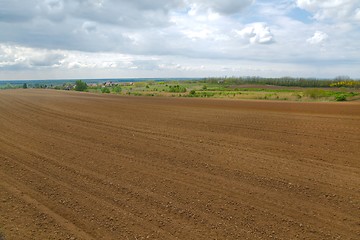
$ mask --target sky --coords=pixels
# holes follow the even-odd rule
[[[0,0],[0,80],[104,78],[147,78],[241,76],[280,77],[288,76],[299,77],[333,78],[337,76],[349,76],[353,78],[360,78],[360,0],[154,0]]]

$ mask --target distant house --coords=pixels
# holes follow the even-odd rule
[[[71,90],[75,88],[75,85],[71,84],[67,84],[63,86],[63,89],[66,90]]]
[[[135,84],[132,82],[122,82],[121,85],[124,86],[132,86]]]

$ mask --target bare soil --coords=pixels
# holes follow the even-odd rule
[[[306,103],[263,101],[240,101],[205,99],[130,97],[59,91],[27,89],[0,91],[0,239],[227,239],[360,239],[360,103]]]

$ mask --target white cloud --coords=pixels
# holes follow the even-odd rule
[[[247,40],[252,44],[264,44],[271,43],[273,40],[273,36],[269,27],[264,23],[254,23],[247,26],[241,30],[236,32],[240,37]]]
[[[61,76],[74,74],[75,78],[86,75],[97,77],[120,76],[158,77],[165,76],[209,76],[219,74],[224,75],[275,75],[280,74],[297,76],[306,73],[305,68],[313,65],[315,69],[327,68],[336,69],[335,64],[343,66],[359,66],[360,34],[359,28],[360,12],[360,0],[331,0],[327,1],[313,0],[271,0],[267,1],[241,0],[138,0],[134,1],[120,0],[0,0],[0,75],[4,76],[5,71],[11,71],[9,77],[20,73],[22,68],[28,74],[47,73],[50,79],[52,73]],[[308,11],[313,17],[313,21],[309,21],[308,15],[298,8]],[[285,71],[284,66],[292,70],[293,74]],[[339,72],[335,75],[352,74]],[[360,77],[360,70],[354,68]],[[242,69],[241,64],[248,66]],[[316,75],[312,69],[312,77]],[[326,45],[326,51],[322,51]]]
[[[316,31],[313,36],[307,39],[306,41],[310,44],[323,44],[328,38],[328,34],[325,33],[320,31]]]
[[[82,29],[87,33],[95,32],[97,31],[97,27],[96,23],[87,21],[82,24]]]
[[[14,45],[4,44],[0,44],[0,68],[15,69],[25,69],[36,68],[53,67],[57,67],[61,65],[65,57],[65,55],[59,51],[51,51],[40,49],[35,49]]]
[[[188,0],[188,2],[192,3],[192,14],[203,11],[211,10],[218,13],[226,15],[239,13],[240,12],[251,5],[256,1],[254,0],[214,0],[210,1],[206,0]]]
[[[325,20],[327,19],[335,21],[341,21],[354,20],[359,22],[358,16],[358,12],[360,8],[360,0],[325,0],[327,1],[321,0],[297,0],[297,6],[300,8],[310,12],[314,14],[314,18],[317,20]]]

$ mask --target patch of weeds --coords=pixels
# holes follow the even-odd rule
[[[179,93],[183,93],[186,92],[186,88],[184,86],[178,85],[174,85],[176,86],[169,86],[169,92]]]
[[[335,92],[334,96],[336,101],[347,101],[347,98],[353,97],[359,95],[359,93],[351,92]]]
[[[327,91],[320,89],[309,89],[305,91],[304,90],[304,95],[313,99],[317,99],[325,97],[327,97],[330,95],[327,92]]]
[[[195,97],[200,97],[204,98],[208,97],[212,97],[216,94],[212,92],[195,92],[194,90],[193,94],[190,94],[190,96]]]
[[[196,91],[195,90],[191,90],[189,94],[190,95],[195,95],[196,93]]]
[[[115,86],[112,90],[114,91],[112,92],[119,93],[122,91],[122,88],[119,86]]]
[[[347,99],[345,94],[338,94],[340,95],[336,95],[335,98],[336,101],[346,101]]]
[[[143,94],[138,92],[134,92],[133,95],[136,96],[142,96]]]
[[[101,88],[101,92],[104,93],[110,93],[110,89],[106,87],[102,87],[104,88]]]

